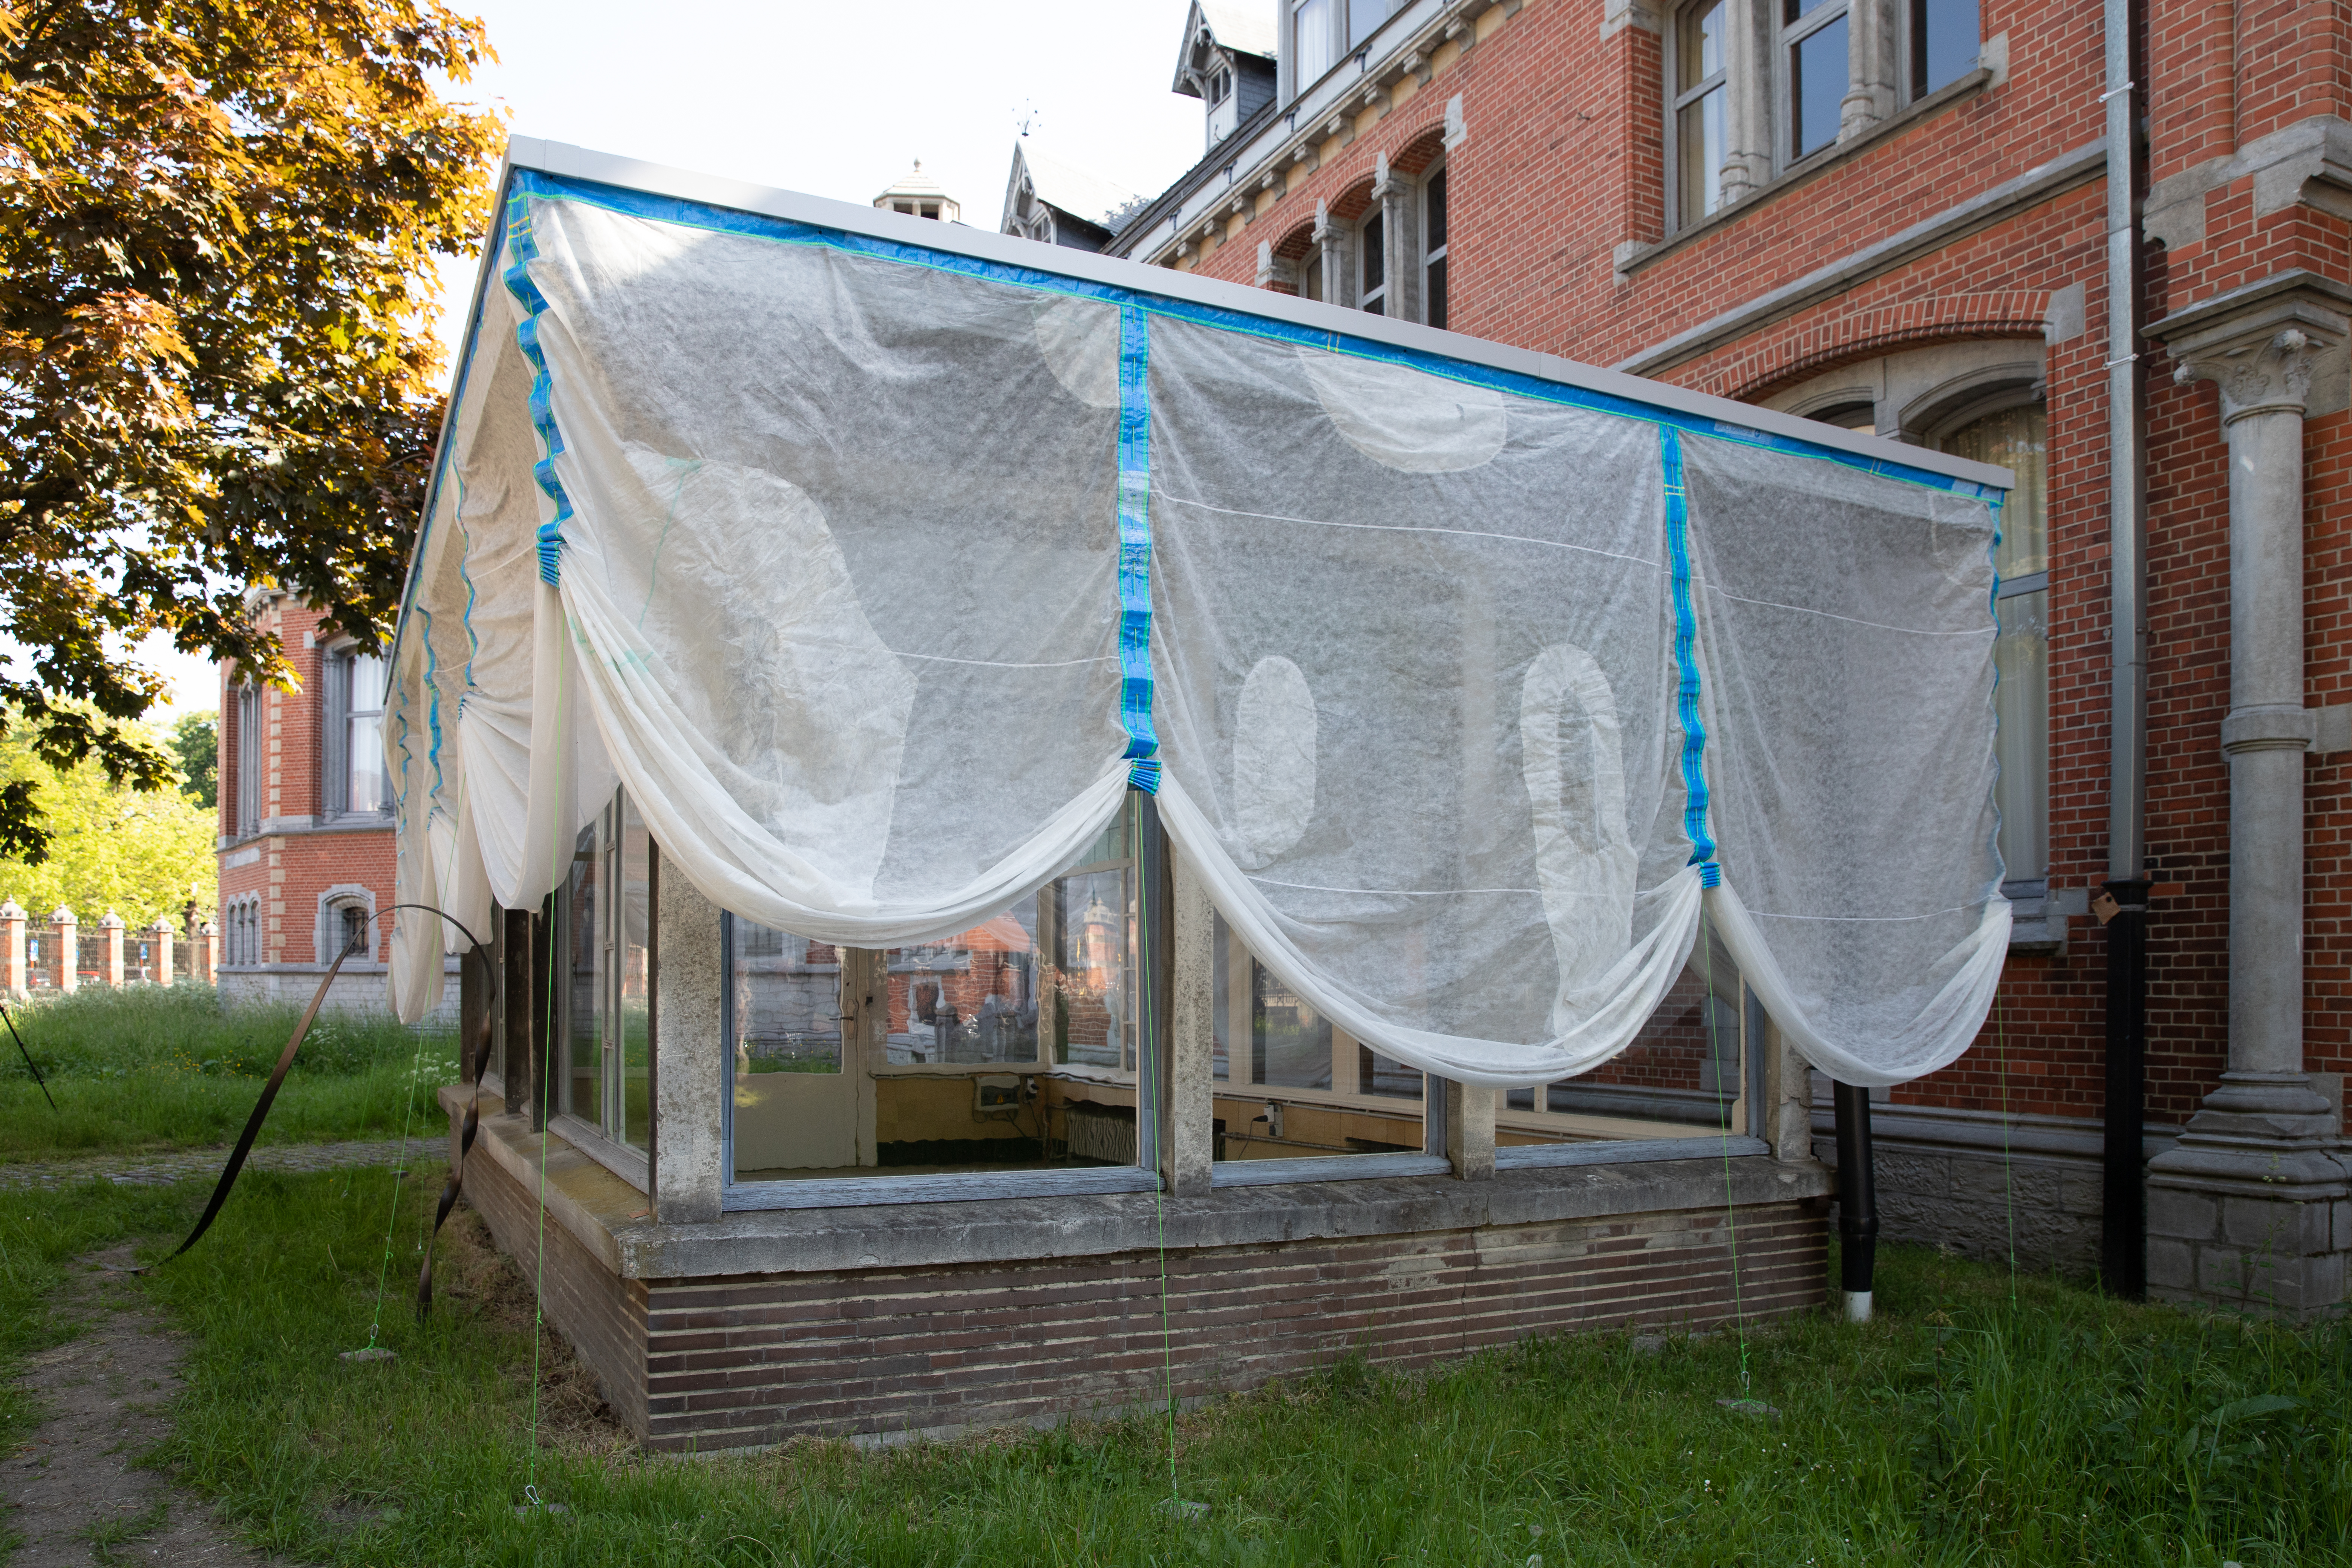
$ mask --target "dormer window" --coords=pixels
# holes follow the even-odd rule
[[[1211,76],[1208,86],[1208,102],[1212,108],[1221,105],[1232,95],[1232,74],[1230,69],[1221,68]]]

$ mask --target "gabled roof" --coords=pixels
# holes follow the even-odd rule
[[[1179,58],[1171,90],[1181,95],[1200,96],[1199,89],[1189,79],[1198,68],[1199,47],[1204,31],[1218,47],[1234,55],[1257,57],[1273,65],[1277,47],[1276,31],[1265,5],[1244,6],[1223,0],[1192,0],[1181,38]]]
[[[1011,223],[1024,172],[1035,197],[1062,212],[1108,231],[1113,227],[1109,215],[1138,201],[1138,195],[1113,182],[1039,151],[1030,139],[1017,139],[1006,193],[1003,228]]]

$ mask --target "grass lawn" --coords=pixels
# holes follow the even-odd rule
[[[2340,1326],[2298,1331],[2116,1303],[2063,1283],[2007,1274],[1910,1249],[1888,1249],[1879,1278],[1880,1321],[1860,1331],[1822,1317],[1754,1334],[1644,1347],[1622,1333],[1547,1340],[1407,1377],[1343,1363],[1317,1377],[1223,1400],[1181,1418],[1172,1487],[1212,1509],[1202,1524],[1160,1511],[1171,1488],[1168,1426],[1153,1417],[871,1454],[822,1442],[752,1458],[642,1461],[600,1415],[585,1377],[551,1337],[542,1342],[535,1418],[530,1290],[463,1210],[445,1235],[438,1310],[421,1328],[406,1307],[433,1185],[420,1183],[393,1212],[389,1172],[248,1175],[211,1237],[146,1285],[195,1341],[168,1460],[261,1543],[295,1560],[343,1563],[841,1565],[1131,1563],[1729,1564],[2091,1563],[2261,1567],[2352,1563],[2352,1333]],[[171,1190],[0,1194],[0,1352],[15,1357],[56,1337],[40,1307],[66,1260],[120,1237],[174,1235],[201,1195],[194,1183]],[[367,1342],[389,1232],[393,1241],[383,1331],[398,1360],[354,1366],[335,1354]],[[532,1484],[569,1511],[519,1518],[514,1508]],[[1717,1403],[1746,1395],[1778,1412],[1747,1415]],[[19,1430],[26,1412],[0,1403],[0,1424]]]
[[[222,1005],[210,986],[93,988],[12,1006],[8,1010],[58,1104],[53,1112],[13,1041],[0,1032],[0,1163],[102,1153],[142,1152],[232,1141],[241,1127],[302,1011],[291,1004]],[[415,1033],[385,1016],[349,1018],[329,1015],[314,1025],[273,1108],[260,1141],[284,1142],[400,1136],[413,1098],[418,1125],[444,1126],[430,1089],[457,1077],[455,1031]]]

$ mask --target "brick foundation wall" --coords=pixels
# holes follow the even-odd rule
[[[595,1373],[616,1413],[656,1451],[704,1451],[772,1444],[800,1434],[893,1438],[1112,1413],[1160,1400],[1171,1356],[1177,1396],[1191,1401],[1324,1368],[1351,1352],[1384,1366],[1418,1366],[1533,1335],[1635,1326],[1703,1329],[1732,1321],[1735,1225],[1740,1305],[1752,1322],[1815,1308],[1825,1299],[1826,1226],[1819,1203],[1797,1196],[1783,1202],[1412,1231],[1396,1234],[1171,1249],[1166,1256],[1168,1340],[1163,1349],[1160,1253],[1140,1248],[1073,1258],[1021,1258],[697,1279],[626,1279],[560,1224],[546,1229],[546,1312]],[[503,1249],[533,1260],[535,1200],[522,1175],[478,1148],[466,1189]],[[864,1211],[881,1231],[888,1211]]]

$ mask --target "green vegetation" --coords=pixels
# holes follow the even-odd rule
[[[182,792],[207,813],[217,809],[217,766],[218,715],[214,710],[185,713],[173,722],[169,732],[169,744],[184,778]]]
[[[61,905],[71,908],[82,921],[87,941],[98,920],[111,910],[134,931],[163,919],[177,931],[189,899],[208,910],[215,901],[215,823],[212,814],[179,790],[145,791],[110,779],[94,760],[61,766],[40,755],[29,726],[17,725],[0,734],[0,791],[21,790],[53,836],[37,853],[0,858],[0,897],[13,898],[27,911],[33,931],[43,930],[49,912]]]
[[[436,1315],[420,1327],[406,1308],[433,1184],[413,1184],[399,1210],[383,1330],[398,1360],[354,1366],[335,1353],[367,1342],[383,1257],[392,1176],[373,1172],[248,1176],[211,1237],[148,1282],[196,1342],[169,1461],[272,1552],[333,1563],[865,1565],[1039,1563],[1525,1564],[2133,1564],[2263,1568],[2352,1562],[2352,1335],[2342,1325],[2300,1331],[2112,1303],[2069,1285],[2007,1274],[1914,1250],[1891,1248],[1881,1266],[1881,1321],[1859,1331],[1822,1316],[1751,1334],[1744,1350],[1734,1335],[1646,1342],[1615,1333],[1547,1340],[1403,1376],[1346,1362],[1318,1376],[1219,1401],[1181,1418],[1175,1489],[1211,1509],[1199,1524],[1172,1517],[1166,1421],[1156,1416],[868,1454],[830,1442],[694,1464],[635,1458],[557,1338],[542,1341],[534,1465],[530,1287],[461,1212],[445,1236]],[[118,1237],[175,1233],[199,1194],[185,1185],[172,1194],[93,1189],[86,1202],[0,1195],[0,1347],[19,1353],[50,1336],[37,1310],[64,1260]],[[517,1516],[528,1484],[567,1512]],[[1775,1413],[1746,1415],[1721,1403],[1745,1396]]]
[[[10,1007],[11,1016],[59,1108],[52,1112],[11,1040],[0,1038],[0,1163],[222,1143],[236,1137],[300,1015],[294,1004],[223,1005],[210,986],[184,985],[92,988]],[[263,1143],[399,1136],[412,1113],[415,1127],[438,1131],[443,1123],[431,1090],[457,1078],[455,1032],[415,1033],[385,1016],[324,1016],[314,1025],[261,1132]]]

